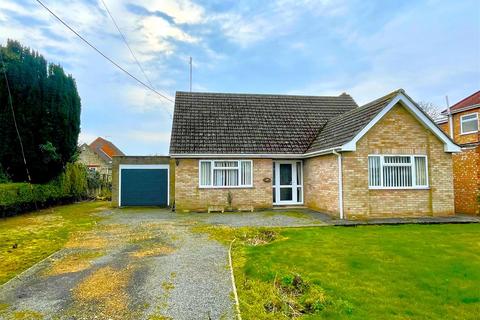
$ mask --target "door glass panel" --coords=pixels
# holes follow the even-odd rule
[[[302,189],[301,187],[297,187],[297,202],[301,202],[303,201],[302,196]]]
[[[291,186],[286,188],[280,188],[280,201],[292,201],[293,199],[293,195]]]
[[[273,199],[273,203],[276,203],[276,189],[274,188],[272,188]]]
[[[290,164],[280,164],[280,185],[292,185],[292,165]]]
[[[297,185],[302,185],[302,163],[300,162],[296,162],[296,168],[297,172],[296,170],[297,178]]]

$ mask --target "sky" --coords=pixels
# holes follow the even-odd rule
[[[193,56],[193,91],[290,94],[309,95],[339,95],[346,91],[360,105],[402,87],[414,100],[430,102],[444,109],[446,94],[452,104],[480,89],[480,0],[442,1],[287,0],[254,1],[222,0],[201,1],[191,0],[104,0],[156,90],[173,100],[176,91],[189,91],[189,57]],[[5,44],[8,38],[18,40],[24,45],[39,51],[50,62],[61,64],[76,80],[82,103],[80,142],[90,142],[99,135],[110,140],[128,155],[159,155],[168,154],[173,104],[138,84],[83,43],[34,0],[0,0],[0,43]],[[103,52],[142,81],[146,80],[108,15],[101,0],[41,0],[55,13]]]

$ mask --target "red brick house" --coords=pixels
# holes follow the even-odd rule
[[[480,198],[480,132],[479,128],[480,124],[480,90],[453,105],[450,109],[445,110],[441,113],[446,117],[436,123],[459,145],[461,146],[462,152],[453,156],[454,185],[455,199],[455,210],[459,213],[478,215],[480,212],[479,204]]]
[[[177,92],[176,97],[170,150],[173,191],[169,197],[179,211],[205,211],[212,207],[239,209],[251,206],[256,209],[278,206],[304,206],[342,218],[394,217],[399,216],[437,216],[454,214],[452,153],[460,152],[460,148],[433,122],[403,90],[398,90],[360,107],[348,94],[331,97],[278,95],[201,93]]]

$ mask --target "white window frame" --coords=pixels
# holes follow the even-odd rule
[[[462,115],[460,118],[460,126],[461,128],[460,133],[463,135],[475,133],[479,131],[478,129],[480,126],[478,112],[474,112],[476,113],[471,113]],[[463,127],[464,117],[473,116],[471,115],[475,115],[477,123],[477,130],[473,131],[464,132]],[[469,120],[466,121],[473,121],[473,119]]]
[[[368,157],[380,157],[380,178],[381,186],[370,186],[370,182],[368,182],[369,186],[369,189],[376,190],[391,190],[389,189],[398,190],[416,190],[429,189],[429,170],[428,159],[427,155],[413,154],[377,154],[369,154]],[[385,156],[390,157],[390,156],[397,157],[410,157],[410,165],[412,172],[412,186],[393,187],[389,186],[387,187],[383,186],[384,182],[383,175],[383,168],[385,164],[384,159]],[[426,173],[426,185],[416,185],[415,157],[422,157],[425,159]],[[370,175],[369,166],[369,161],[367,161],[367,171]],[[398,166],[407,166],[409,163],[403,163]],[[393,164],[388,163],[387,166],[391,165]],[[395,164],[392,165],[395,166]]]
[[[198,166],[199,176],[198,174],[199,180],[199,188],[208,189],[219,189],[242,188],[253,188],[253,160],[241,159],[213,159],[211,160],[199,160]],[[238,181],[239,185],[235,186],[217,186],[213,185],[213,174],[214,170],[232,170],[234,169],[238,170]],[[251,183],[247,185],[241,185],[241,162],[249,162],[251,170],[250,175],[250,179]],[[201,163],[210,163],[210,185],[201,185]],[[225,162],[233,161],[238,163],[236,167],[215,167],[214,165],[216,161]]]
[[[272,187],[275,191],[275,197],[276,201],[272,203],[275,205],[300,205],[304,204],[304,170],[303,161],[299,160],[281,160],[279,161],[273,161],[274,165],[274,170],[273,175],[275,175],[275,184],[272,183]],[[280,164],[292,164],[292,185],[280,185]],[[280,199],[280,188],[292,188],[292,200],[290,201],[283,200],[282,202]],[[298,183],[297,168],[296,169],[297,163],[300,163],[301,171],[301,175],[300,177],[301,183]],[[301,195],[302,201],[298,201],[297,192],[298,187],[301,189]]]

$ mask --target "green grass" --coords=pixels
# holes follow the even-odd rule
[[[291,317],[295,310],[302,312],[301,319],[477,319],[480,312],[480,224],[466,225],[420,225],[347,227],[334,227],[283,229],[272,243],[252,246],[245,242],[239,242],[233,252],[234,266],[243,319],[279,319]],[[213,238],[225,241],[232,237],[228,229],[213,231],[209,228],[202,230],[210,232]],[[296,274],[305,284],[302,290],[295,291],[291,280]]]
[[[100,219],[95,213],[108,205],[107,202],[85,202],[76,204],[55,207],[0,220],[0,284],[4,283],[15,276],[56,251],[62,248],[68,239],[71,233],[91,229]]]

